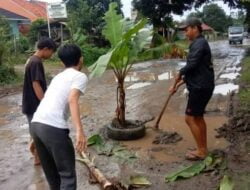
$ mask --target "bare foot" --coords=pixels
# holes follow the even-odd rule
[[[195,151],[189,151],[186,155],[186,159],[189,160],[195,161],[198,160],[204,160],[206,157],[207,155],[208,154],[197,150]]]

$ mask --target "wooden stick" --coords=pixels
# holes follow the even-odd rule
[[[108,190],[107,189],[112,187],[113,185],[101,172],[94,164],[84,152],[83,152],[80,154],[82,158],[77,158],[77,160],[84,163],[88,168],[91,174],[91,175],[95,177],[97,181],[101,186],[104,190]]]
[[[154,127],[155,128],[158,130],[159,128],[159,124],[162,117],[169,102],[172,96],[172,94],[169,94],[167,99],[161,112],[159,116],[158,117],[157,121]]]
[[[171,92],[168,96],[168,97],[160,114],[158,118],[154,127],[154,128],[158,130],[159,128],[159,124],[162,117],[169,102],[173,94]],[[176,87],[178,83],[178,82],[175,81],[173,88],[177,88]]]

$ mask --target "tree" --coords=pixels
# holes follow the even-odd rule
[[[173,13],[181,15],[186,10],[191,9],[193,4],[194,0],[185,0],[187,1],[180,0],[176,0],[172,1],[168,0],[133,0],[133,5],[136,10],[138,10],[141,14],[150,19],[150,20],[154,27],[159,27],[163,26],[164,21],[166,17],[169,17],[171,13]]]
[[[250,2],[246,0],[241,0],[239,3],[238,7],[244,9],[245,9],[246,13],[245,20],[245,24],[249,26],[247,27],[250,27]]]
[[[12,33],[11,30],[10,26],[6,19],[4,17],[0,16],[0,67],[3,63],[3,57],[5,52],[7,51],[6,44],[11,38],[12,37],[11,34]]]
[[[116,77],[118,82],[117,93],[117,99],[116,118],[118,122],[122,127],[126,127],[125,108],[125,96],[124,81],[126,76],[130,70],[138,55],[150,41],[151,32],[147,29],[143,29],[148,20],[143,19],[134,25],[131,21],[124,20],[121,14],[117,14],[116,8],[117,4],[111,2],[109,10],[105,15],[105,26],[103,30],[103,34],[105,37],[111,44],[111,48],[109,52],[99,58],[95,64],[91,68],[92,72],[91,77],[95,76],[99,76],[108,68],[112,69]]]
[[[120,14],[122,5],[120,0],[101,0],[103,1],[97,0],[72,0],[67,4],[67,8],[69,13],[69,27],[71,31],[72,34],[78,31],[79,27],[81,29],[88,38],[88,41],[97,45],[98,46],[103,46],[108,45],[102,36],[101,32],[103,28],[104,24],[104,20],[103,18],[105,13],[108,9],[108,6],[110,2],[114,2],[118,3],[117,10]]]
[[[199,11],[189,14],[188,17],[195,17],[200,18],[203,22],[207,24],[219,32],[226,32],[229,26],[233,24],[233,21],[231,17],[227,16],[224,10],[216,4],[210,4],[205,6],[201,12]]]
[[[226,32],[229,26],[233,24],[231,23],[230,22],[230,21],[224,10],[216,4],[212,4],[204,6],[203,11],[203,21],[207,24],[214,28],[216,31],[221,32]]]
[[[38,39],[39,27],[47,23],[44,19],[38,19],[33,22],[32,23],[30,29],[30,30],[27,36],[29,40],[30,44],[34,45],[35,43]]]
[[[133,0],[133,4],[134,8],[147,18],[149,18],[153,25],[156,27],[162,26],[165,17],[167,17],[172,13],[179,15],[183,15],[184,11],[189,10],[193,7],[195,6],[197,8],[206,3],[214,1],[212,0],[164,0]],[[239,0],[222,0],[226,3],[231,7],[235,7],[239,4]]]

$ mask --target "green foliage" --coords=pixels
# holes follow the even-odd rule
[[[207,171],[221,170],[225,170],[226,166],[224,157],[220,155],[208,155],[205,160],[201,161],[198,162],[190,166],[184,168],[176,172],[169,174],[165,177],[165,181],[167,182],[171,182],[175,181],[179,179],[185,179],[190,178],[199,174],[202,172]]]
[[[84,64],[88,67],[92,65],[99,57],[107,52],[107,49],[105,48],[100,48],[93,45],[87,42],[87,36],[83,34],[85,33],[79,28],[78,29],[73,35],[72,38],[72,42],[78,45],[81,49],[83,53],[84,60]]]
[[[5,18],[0,16],[0,85],[7,84],[9,84],[15,81],[16,81],[17,76],[13,68],[9,63],[9,55],[11,55],[12,54],[11,47],[12,32],[10,27],[9,24]]]
[[[113,3],[111,4],[110,5],[110,12],[109,10],[106,14],[105,12],[105,22],[107,23],[104,28],[102,33],[105,37],[110,43],[112,48],[113,48],[121,41],[122,37],[123,23],[121,22],[122,18],[122,16],[117,14],[115,14],[117,6],[118,5]]]
[[[137,186],[137,188],[151,186],[152,184],[146,177],[142,176],[131,176],[130,179],[130,184],[131,186],[136,188]]]
[[[71,34],[73,34],[80,28],[87,37],[88,42],[89,42],[98,46],[98,47],[102,47],[107,45],[107,41],[103,38],[102,33],[103,27],[105,22],[103,18],[105,13],[108,9],[109,3],[112,2],[117,2],[118,6],[116,8],[118,12],[121,12],[121,1],[119,0],[101,0],[103,1],[95,0],[70,0],[68,4],[67,5],[69,21],[68,25],[71,32]]]
[[[91,69],[92,69],[91,77],[95,76],[99,76],[107,69],[105,68],[111,67],[117,75],[121,78],[126,77],[124,76],[128,71],[130,67],[127,65],[134,63],[138,55],[143,49],[146,44],[149,43],[149,38],[152,32],[146,29],[141,30],[145,25],[147,21],[146,18],[140,21],[128,29],[127,26],[131,26],[129,25],[126,20],[117,19],[113,20],[108,18],[112,17],[117,18],[121,18],[117,13],[115,9],[115,4],[111,2],[110,7],[108,12],[105,17],[106,22],[105,30],[104,34],[108,34],[112,33],[116,36],[120,33],[120,37],[115,37],[113,38],[109,35],[105,38],[109,39],[112,46],[111,50],[106,54],[100,57],[95,64]],[[118,75],[122,73],[124,75]]]
[[[234,184],[231,178],[226,175],[225,175],[221,181],[220,183],[220,187],[219,190],[233,190],[234,188]]]
[[[5,64],[3,65],[1,65],[0,68],[0,85],[11,84],[12,84],[18,81],[19,80],[19,76],[15,73],[14,68]]]
[[[227,32],[229,26],[233,25],[233,21],[231,17],[226,15],[225,11],[219,6],[216,4],[210,4],[204,6],[202,12],[198,11],[190,14],[188,17],[195,17],[199,18],[205,23],[212,27],[215,31],[222,32]]]
[[[0,67],[3,63],[4,55],[6,54],[9,49],[8,47],[10,39],[11,39],[11,29],[9,24],[5,18],[1,16],[0,17]]]
[[[28,51],[30,46],[28,38],[24,36],[20,36],[19,40],[17,42],[17,48],[19,52],[23,53],[27,51],[27,49]]]
[[[5,18],[0,15],[0,40],[7,40],[11,39],[11,35],[12,31],[11,33],[11,28],[8,22]]]
[[[99,155],[102,155],[111,156],[123,162],[132,161],[136,158],[135,154],[129,151],[124,147],[119,145],[119,144],[112,142],[105,142],[103,138],[100,135],[96,134],[88,138],[88,146],[92,147],[96,150]]]
[[[243,67],[243,71],[240,79],[242,83],[243,84],[241,89],[240,90],[239,94],[240,100],[240,102],[244,109],[249,109],[250,107],[250,75],[250,56],[248,55],[243,61],[242,63]]]
[[[174,38],[169,41],[171,42],[167,42],[165,38],[164,38],[160,35],[156,33],[154,36],[154,45],[155,47],[148,50],[146,50],[148,51],[144,54],[147,55],[151,53],[152,57],[152,59],[167,58],[185,58],[187,53],[188,45],[187,41],[181,40],[176,40],[175,36]]]
[[[212,159],[210,156],[203,161],[201,161],[178,171],[166,176],[165,178],[166,182],[171,182],[175,181],[180,178],[190,178],[194,176],[199,174],[200,173],[205,169],[208,164],[211,164],[212,160]]]
[[[41,26],[47,23],[46,22],[44,19],[38,19],[36,20],[33,22],[32,22],[29,33],[28,32],[28,36],[27,36],[31,45],[34,45],[38,38],[39,28]]]

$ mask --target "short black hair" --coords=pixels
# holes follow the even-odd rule
[[[82,53],[80,48],[76,45],[72,44],[67,44],[65,45],[61,46],[58,52],[58,56],[65,66],[66,67],[68,67],[77,66],[81,57],[82,57]]]
[[[40,51],[41,50],[45,48],[47,48],[53,50],[55,52],[57,48],[57,45],[56,44],[52,39],[47,37],[45,37],[41,38],[38,42],[37,47]]]

